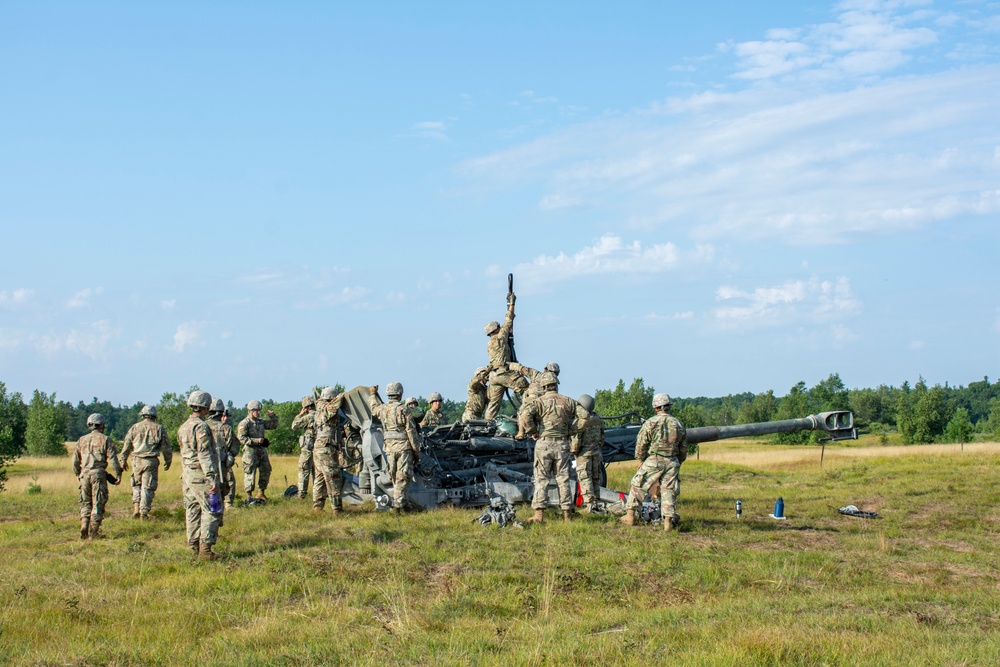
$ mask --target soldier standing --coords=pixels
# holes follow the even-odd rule
[[[428,398],[430,409],[424,415],[420,423],[420,427],[435,427],[444,423],[444,416],[441,410],[443,400],[441,394],[437,392],[431,392]]]
[[[676,499],[680,492],[679,470],[687,455],[686,432],[681,422],[668,413],[672,403],[668,393],[658,393],[653,398],[652,405],[656,413],[653,417],[643,423],[637,436],[635,458],[640,461],[640,465],[630,484],[631,488],[626,505],[626,515],[619,520],[626,525],[635,525],[635,511],[640,508],[647,492],[658,484],[660,489],[661,515],[664,519],[664,530],[669,531],[678,525],[679,517],[675,511]]]
[[[265,436],[265,430],[272,430],[278,427],[278,419],[273,411],[267,410],[268,420],[260,419],[262,405],[260,401],[252,400],[247,404],[248,416],[237,425],[237,438],[244,447],[242,460],[244,472],[244,488],[248,499],[252,496],[255,485],[255,473],[260,472],[256,483],[259,489],[258,496],[261,500],[267,500],[265,492],[269,483],[270,475],[272,470],[267,449],[270,443]]]
[[[73,469],[80,482],[80,512],[81,518],[80,539],[94,539],[100,537],[100,529],[108,497],[108,481],[107,468],[110,463],[114,472],[112,483],[116,485],[120,483],[121,469],[117,450],[111,439],[104,435],[106,421],[103,415],[95,413],[88,416],[87,425],[92,431],[79,439],[73,457]]]
[[[312,453],[314,470],[313,507],[316,511],[323,511],[326,498],[330,498],[334,515],[343,512],[343,475],[340,454],[340,446],[343,435],[340,423],[340,412],[343,396],[338,394],[334,388],[328,386],[322,390],[315,412],[312,414],[314,426],[315,440]]]
[[[164,471],[169,470],[172,460],[172,452],[166,428],[156,422],[157,414],[155,406],[144,405],[141,410],[141,421],[130,427],[124,439],[121,455],[123,469],[127,470],[129,465],[128,458],[132,453],[131,475],[133,510],[133,518],[148,520],[152,502],[158,485],[159,456],[163,457]]]
[[[586,427],[589,416],[585,409],[571,398],[557,393],[558,381],[554,373],[545,372],[538,381],[545,393],[524,404],[519,417],[519,435],[535,435],[534,462],[534,493],[532,503],[535,514],[528,522],[543,522],[543,511],[547,504],[547,489],[550,478],[554,476],[559,490],[559,497],[564,521],[570,521],[572,516],[573,500],[570,482],[571,469],[570,436],[579,432]]]
[[[298,466],[298,499],[305,499],[310,478],[313,478],[313,483],[315,488],[315,478],[313,462],[313,451],[315,436],[314,414],[316,407],[316,402],[314,396],[310,395],[302,398],[301,409],[292,422],[291,427],[293,431],[304,431],[298,440],[300,451]]]
[[[405,399],[404,404],[416,423],[421,421],[425,414],[424,410],[419,407],[419,403],[417,397],[409,397]]]
[[[403,392],[403,386],[398,382],[390,382],[386,387],[389,402],[383,403],[377,392],[378,386],[370,387],[369,403],[373,416],[381,421],[383,429],[384,449],[390,477],[393,481],[393,511],[398,514],[403,510],[406,500],[406,493],[413,474],[413,468],[419,461],[419,443],[416,425],[411,415],[400,402]]]
[[[487,385],[489,373],[489,367],[483,367],[477,368],[468,386],[468,397],[465,409],[462,418],[462,422],[467,422],[482,419],[486,407],[487,399]]]
[[[603,512],[597,501],[597,490],[603,465],[602,448],[604,441],[604,429],[603,420],[594,410],[594,398],[589,395],[585,394],[579,397],[578,402],[589,414],[585,429],[572,439],[571,452],[576,458],[576,468],[584,503],[589,513]]]
[[[178,438],[183,469],[182,474],[182,488],[186,512],[186,526],[188,543],[191,550],[201,558],[214,561],[216,554],[211,550],[217,540],[218,528],[222,518],[219,453],[210,428],[204,420],[212,406],[212,397],[205,391],[194,391],[188,396],[187,403],[191,413],[188,419],[179,427]]]
[[[529,383],[522,374],[508,367],[512,360],[510,337],[515,316],[514,307],[516,297],[512,292],[508,296],[508,307],[503,327],[496,320],[485,325],[484,330],[489,337],[487,349],[490,369],[488,396],[488,404],[485,414],[485,419],[492,420],[499,414],[505,388],[509,388],[517,393],[523,392]]]
[[[232,508],[235,497],[235,476],[233,471],[236,456],[239,452],[240,444],[228,423],[225,417],[226,408],[221,398],[214,398],[208,417],[205,421],[213,433],[213,438],[217,447],[220,466],[220,492],[224,499],[224,508]]]

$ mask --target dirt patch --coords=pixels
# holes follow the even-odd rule
[[[464,566],[459,563],[440,563],[433,566],[428,569],[426,579],[429,583],[430,587],[436,591],[440,597],[445,597],[452,595],[460,583],[460,578],[464,571]]]
[[[946,548],[958,553],[974,553],[975,549],[972,545],[966,542],[953,540],[939,540],[927,538],[913,538],[910,542],[916,546],[929,549],[938,548]]]

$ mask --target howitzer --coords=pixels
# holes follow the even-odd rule
[[[501,497],[511,504],[530,502],[533,494],[534,440],[514,440],[509,420],[499,419],[441,425],[424,431],[419,463],[415,467],[415,478],[409,488],[409,501],[425,509],[449,506],[488,506],[493,498]],[[349,502],[358,503],[372,500],[381,509],[388,509],[393,497],[393,485],[384,456],[381,425],[373,420],[367,401],[368,387],[358,387],[344,394],[342,409],[352,428],[361,434],[361,462],[350,471],[345,471],[344,498]],[[822,413],[797,419],[730,426],[695,427],[687,430],[689,442],[698,443],[730,438],[809,430],[823,431],[831,441],[856,438],[852,412],[839,411]],[[633,459],[636,440],[642,419],[634,414],[634,421],[617,426],[606,426],[602,457],[603,464]],[[610,509],[623,511],[622,493],[604,487],[606,476],[602,469],[598,499]],[[547,490],[550,504],[558,504],[558,489],[552,483]]]

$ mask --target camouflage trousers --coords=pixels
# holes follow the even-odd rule
[[[513,371],[494,372],[490,373],[489,384],[487,389],[488,403],[484,417],[487,420],[495,419],[501,408],[505,387],[517,393],[522,393],[528,385],[528,380],[520,373]]]
[[[313,493],[313,507],[322,509],[327,498],[331,499],[332,506],[336,509],[342,508],[343,476],[339,460],[331,454],[314,452],[313,463],[314,470]]]
[[[570,444],[568,439],[539,438],[535,443],[533,476],[534,480],[534,491],[532,503],[532,508],[536,510],[545,509],[547,505],[547,489],[550,478],[555,477],[559,492],[560,508],[564,510],[571,510],[573,506],[573,496],[570,482],[571,476],[571,461]]]
[[[658,484],[660,492],[661,510],[661,515],[665,518],[674,516],[676,499],[680,494],[680,484],[679,471],[681,464],[677,458],[670,458],[655,455],[647,457],[631,480],[631,488],[626,505],[626,510],[640,510],[646,494]]]
[[[307,489],[311,478],[313,479],[314,489],[314,496],[317,482],[317,476],[314,470],[313,452],[312,448],[301,448],[298,464],[298,497],[302,499],[307,498]]]
[[[582,452],[576,457],[576,469],[584,505],[588,506],[597,502],[597,492],[603,463],[600,449]]]
[[[404,508],[408,489],[413,473],[413,452],[410,448],[397,452],[385,452],[388,473],[393,482],[393,507],[398,508]]]
[[[79,478],[80,484],[80,518],[89,518],[98,524],[103,520],[105,508],[108,498],[108,490],[106,474],[102,471],[93,473],[84,472]]]
[[[262,492],[267,489],[272,469],[267,448],[255,446],[244,448],[242,460],[244,471],[244,490],[248,497],[252,495],[255,487],[255,473],[259,473],[256,483]]]
[[[210,512],[209,502],[209,491],[211,484],[208,479],[204,477],[200,470],[185,469],[182,476],[182,488],[186,514],[186,525],[188,544],[193,545],[197,544],[210,546],[215,544],[217,540],[218,530],[223,514]]]
[[[228,489],[228,493],[225,495],[224,502],[226,507],[230,507],[235,503],[236,483],[235,476],[233,468],[229,467],[224,471],[224,475]]]
[[[156,489],[158,488],[158,479],[159,459],[155,457],[132,457],[131,465],[132,503],[140,505],[140,512],[144,517],[150,512]]]

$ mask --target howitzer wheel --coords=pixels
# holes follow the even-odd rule
[[[344,468],[352,468],[363,461],[363,455],[360,442],[356,443],[350,442],[343,445],[341,454],[344,460],[343,465]]]

